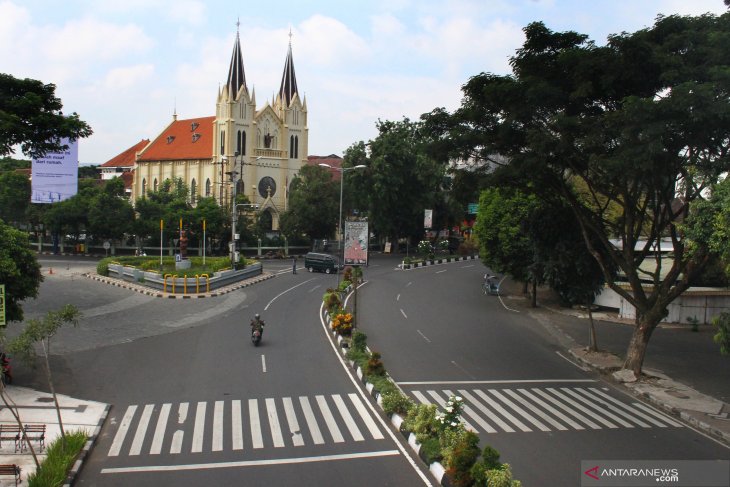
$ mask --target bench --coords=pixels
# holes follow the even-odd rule
[[[11,475],[14,477],[16,486],[22,482],[21,477],[21,469],[18,465],[14,464],[0,464],[0,476],[7,476]]]
[[[6,441],[10,440],[14,441],[15,448],[15,452],[21,451],[21,429],[19,425],[13,424],[0,424],[0,448],[2,445],[2,441]]]
[[[29,440],[38,442],[41,453],[45,446],[45,442],[46,424],[24,424],[24,436]],[[21,449],[25,447],[24,442],[21,446]]]

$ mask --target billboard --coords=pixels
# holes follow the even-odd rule
[[[60,144],[69,146],[67,150],[58,152],[49,153],[38,159],[32,159],[31,203],[53,203],[65,200],[75,195],[78,189],[78,140],[72,142],[63,137]]]
[[[425,209],[424,212],[424,228],[427,229],[433,228],[433,210],[431,209]]]
[[[364,221],[345,221],[345,228],[344,265],[365,265],[367,262],[368,240],[368,222]]]

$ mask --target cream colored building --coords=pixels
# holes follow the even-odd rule
[[[280,213],[287,209],[288,186],[308,157],[308,136],[306,99],[300,99],[297,87],[290,41],[280,88],[274,99],[257,109],[255,92],[248,92],[238,32],[235,41],[226,85],[221,88],[217,96],[215,116],[178,120],[175,114],[171,123],[143,149],[137,153],[132,193],[134,201],[150,190],[156,190],[165,179],[181,178],[190,189],[193,202],[205,196],[215,197],[222,206],[230,207],[232,192],[244,193],[252,203],[259,205],[259,217],[271,221],[271,230],[278,230]]]

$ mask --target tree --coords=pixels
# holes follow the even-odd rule
[[[14,146],[19,145],[24,153],[33,158],[43,156],[48,152],[59,151],[65,147],[59,140],[63,138],[74,140],[90,136],[93,132],[91,128],[74,113],[65,116],[62,112],[62,101],[55,97],[55,84],[44,84],[40,81],[31,79],[18,79],[8,74],[0,73],[0,155],[5,156],[14,153]]]
[[[712,254],[706,241],[688,247],[681,222],[690,215],[693,202],[702,199],[702,193],[729,165],[730,90],[726,44],[730,30],[730,13],[722,16],[659,17],[652,28],[611,36],[606,46],[598,47],[576,32],[554,33],[538,22],[527,26],[525,44],[511,60],[513,76],[476,75],[463,87],[464,99],[448,124],[443,124],[453,137],[451,152],[487,160],[495,153],[506,157],[509,162],[496,171],[497,184],[530,188],[538,198],[545,199],[560,195],[568,203],[585,245],[599,264],[609,287],[637,309],[634,332],[628,346],[623,367],[640,375],[650,335],[667,312],[667,306],[687,288]],[[663,264],[658,245],[663,238],[672,248],[669,265]],[[626,289],[609,270],[617,268],[630,287]],[[654,261],[654,269],[647,272],[639,267],[646,261]],[[615,205],[621,208],[620,218],[615,218]],[[585,189],[578,192],[578,180]]]
[[[124,184],[121,178],[113,178],[105,183],[103,190],[93,197],[89,206],[87,230],[97,238],[120,240],[132,227],[134,220],[134,210],[124,194]]]
[[[4,172],[0,174],[0,219],[12,224],[20,223],[26,221],[26,209],[28,208],[31,195],[31,187],[30,182],[27,176],[16,172]]]
[[[24,316],[21,304],[24,299],[37,297],[40,284],[43,279],[35,254],[30,250],[27,233],[10,227],[0,220],[0,283],[5,284],[5,293],[6,321],[22,321]]]
[[[305,235],[312,239],[317,239],[331,236],[334,232],[338,220],[339,210],[339,187],[332,179],[327,169],[317,166],[303,166],[290,186],[289,201],[289,210],[282,216],[281,223],[283,233],[289,237],[300,235]]]
[[[40,343],[42,348],[47,379],[53,397],[62,438],[62,449],[66,447],[66,437],[63,425],[62,417],[52,377],[49,359],[51,339],[61,327],[67,324],[77,325],[81,314],[77,308],[72,305],[66,305],[57,311],[49,311],[42,320],[35,319],[29,320],[22,332],[10,344],[8,348],[10,352],[27,360],[31,361],[35,359],[35,344]]]

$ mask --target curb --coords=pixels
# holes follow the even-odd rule
[[[465,256],[451,257],[436,259],[430,261],[414,263],[415,264],[405,264],[402,262],[396,266],[401,270],[408,270],[436,265],[440,265],[449,263],[462,261],[475,260],[479,259],[479,255]]]
[[[83,465],[86,458],[89,454],[95,443],[100,433],[102,427],[109,413],[111,406],[107,404],[102,415],[92,433],[91,436],[87,441],[78,456],[72,468],[68,473],[65,481],[62,487],[71,487],[75,481],[75,480]]]
[[[188,294],[174,294],[150,289],[135,283],[113,278],[86,273],[82,275],[90,279],[114,286],[132,290],[138,293],[160,298],[179,299],[203,299],[203,298],[220,296],[242,288],[250,286],[271,278],[276,277],[276,274],[265,274],[239,282],[239,283],[227,286],[208,293]]]
[[[340,353],[344,356],[346,363],[354,370],[357,377],[365,387],[367,391],[374,399],[381,412],[385,413],[382,406],[382,395],[374,389],[374,385],[364,380],[364,373],[360,367],[355,368],[355,362],[346,358],[346,348],[342,346],[343,338],[335,332],[331,330],[331,320],[328,312],[325,308],[324,313],[325,321],[330,332],[335,339],[338,345]],[[442,464],[438,462],[434,462],[428,466],[429,471],[440,485],[447,487],[451,485],[448,481],[445,474],[446,470]],[[421,445],[417,442],[414,433],[409,433],[407,443],[419,459],[423,461],[419,454]],[[404,420],[400,415],[394,413],[389,419],[390,422],[402,437],[404,433],[401,431],[400,427]],[[349,292],[350,288],[346,288],[345,293]],[[371,352],[368,347],[368,352]]]

